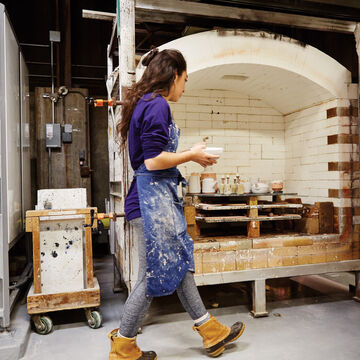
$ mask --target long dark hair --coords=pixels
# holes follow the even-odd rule
[[[168,94],[175,78],[176,74],[180,76],[186,69],[186,62],[182,54],[177,50],[170,49],[159,52],[159,49],[152,49],[149,53],[142,61],[142,65],[147,67],[144,72],[140,81],[132,85],[127,91],[122,101],[123,101],[121,116],[121,120],[117,123],[116,128],[117,134],[121,136],[121,143],[123,147],[125,145],[128,134],[129,127],[132,114],[137,103],[142,96],[148,93],[158,94],[163,93]]]

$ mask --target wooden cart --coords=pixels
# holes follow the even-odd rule
[[[97,208],[84,208],[82,209],[56,210],[34,210],[26,212],[26,232],[32,232],[34,281],[27,297],[27,309],[32,318],[36,331],[40,334],[47,334],[52,331],[53,325],[50,317],[43,314],[55,311],[84,308],[89,327],[96,329],[100,327],[102,322],[101,314],[97,309],[100,305],[100,289],[99,284],[93,273],[92,246],[92,228],[97,228]]]

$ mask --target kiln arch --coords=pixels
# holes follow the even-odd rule
[[[351,81],[351,73],[342,65],[328,55],[313,47],[290,38],[271,33],[260,31],[233,30],[221,31],[213,30],[184,37],[162,45],[159,50],[170,48],[181,50],[187,60],[189,78],[187,90],[206,89],[226,89],[259,97],[264,100],[282,113],[286,114],[333,99],[348,99],[349,85]],[[142,75],[143,67],[139,64],[137,74],[138,78]]]

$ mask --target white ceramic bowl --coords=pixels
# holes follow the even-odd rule
[[[207,153],[214,155],[219,155],[220,157],[221,153],[222,155],[223,149],[222,147],[207,147],[203,150]]]
[[[268,184],[262,183],[256,183],[252,185],[251,190],[254,193],[265,193],[269,192],[269,188]]]

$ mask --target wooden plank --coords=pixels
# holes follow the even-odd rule
[[[40,250],[40,223],[39,218],[36,218],[32,220],[33,226],[33,230],[32,234],[33,242],[33,267],[34,275],[33,273],[34,279],[34,293],[41,293],[41,271]]]
[[[184,210],[186,221],[188,225],[194,225],[195,223],[195,219],[196,211],[194,206],[184,206]]]
[[[356,22],[343,20],[337,20],[329,18],[319,18],[315,16],[311,16],[276,12],[259,10],[207,4],[202,4],[186,1],[189,4],[184,4],[182,0],[178,6],[183,6],[177,10],[173,8],[168,9],[164,6],[164,2],[160,0],[155,4],[154,0],[142,1],[136,0],[136,23],[142,23],[148,21],[155,23],[185,23],[188,17],[201,16],[205,16],[209,18],[219,18],[233,20],[262,22],[301,27],[324,31],[330,30],[351,33]],[[108,21],[114,21],[117,13],[103,12],[92,10],[83,10],[82,13],[83,18]],[[345,4],[341,1],[341,6],[360,7],[354,3],[358,0],[352,0],[351,5]],[[152,8],[146,7],[146,3],[152,3],[149,5],[154,5]],[[331,1],[320,0],[316,2],[323,2],[327,3]],[[179,3],[172,0],[169,5]],[[276,18],[271,18],[272,14],[277,14]],[[332,3],[337,4],[337,0],[332,0]],[[207,12],[204,11],[204,7],[208,7]]]
[[[343,6],[348,7],[355,8],[359,8],[360,10],[360,4],[358,0],[304,0],[308,2],[323,3],[329,5]]]
[[[38,294],[34,293],[34,287],[31,288],[27,297],[27,310],[29,314],[37,314],[54,311],[76,309],[81,308],[98,307],[100,304],[100,288],[97,279],[94,277],[94,287],[75,292],[69,292],[50,294]]]
[[[214,217],[206,216],[199,216],[199,215],[195,217],[196,221],[207,223],[218,223],[235,222],[266,221],[290,220],[297,220],[301,219],[301,215],[293,214],[282,214],[284,215],[265,216],[261,215],[257,217],[243,216],[218,216]]]
[[[26,218],[26,232],[32,232],[33,230],[33,219],[31,218]]]
[[[26,218],[45,216],[56,216],[71,215],[86,214],[90,214],[91,210],[94,210],[94,216],[97,216],[97,208],[95,207],[88,207],[90,208],[76,209],[72,209],[52,210],[53,209],[47,210],[30,210],[26,211]]]
[[[136,0],[136,14],[144,19],[145,15],[150,13],[155,20],[155,13],[158,18],[161,14],[165,17],[172,15],[191,16],[195,16],[220,19],[236,20],[244,22],[269,23],[273,24],[284,25],[323,31],[331,31],[349,33],[353,33],[356,25],[355,21],[348,21],[326,18],[268,11],[216,5],[188,1],[168,0],[165,2],[162,0]]]
[[[114,21],[115,18],[116,20],[116,13],[104,12],[92,10],[83,9],[82,12],[82,17],[88,19],[100,20],[109,21]]]
[[[278,193],[268,192],[266,193],[260,193],[254,194],[256,193],[232,194],[217,194],[219,193],[208,194],[200,193],[195,195],[195,194],[192,195],[194,199],[193,203],[196,203],[195,198],[201,198],[219,199],[223,198],[225,202],[229,199],[240,198],[244,198],[246,199],[251,197],[270,196],[272,197],[280,194]],[[298,195],[297,193],[281,193],[280,195],[283,196]]]
[[[93,266],[92,245],[92,240],[91,227],[86,227],[85,230],[85,246],[86,268],[86,280],[87,288],[93,288],[94,286]],[[91,220],[91,216],[86,214],[85,218],[85,222],[86,224],[90,224]]]
[[[250,208],[249,205],[245,204],[212,204],[200,203],[195,205],[195,208],[201,210],[205,210],[209,211],[214,210],[233,210],[248,209]]]

